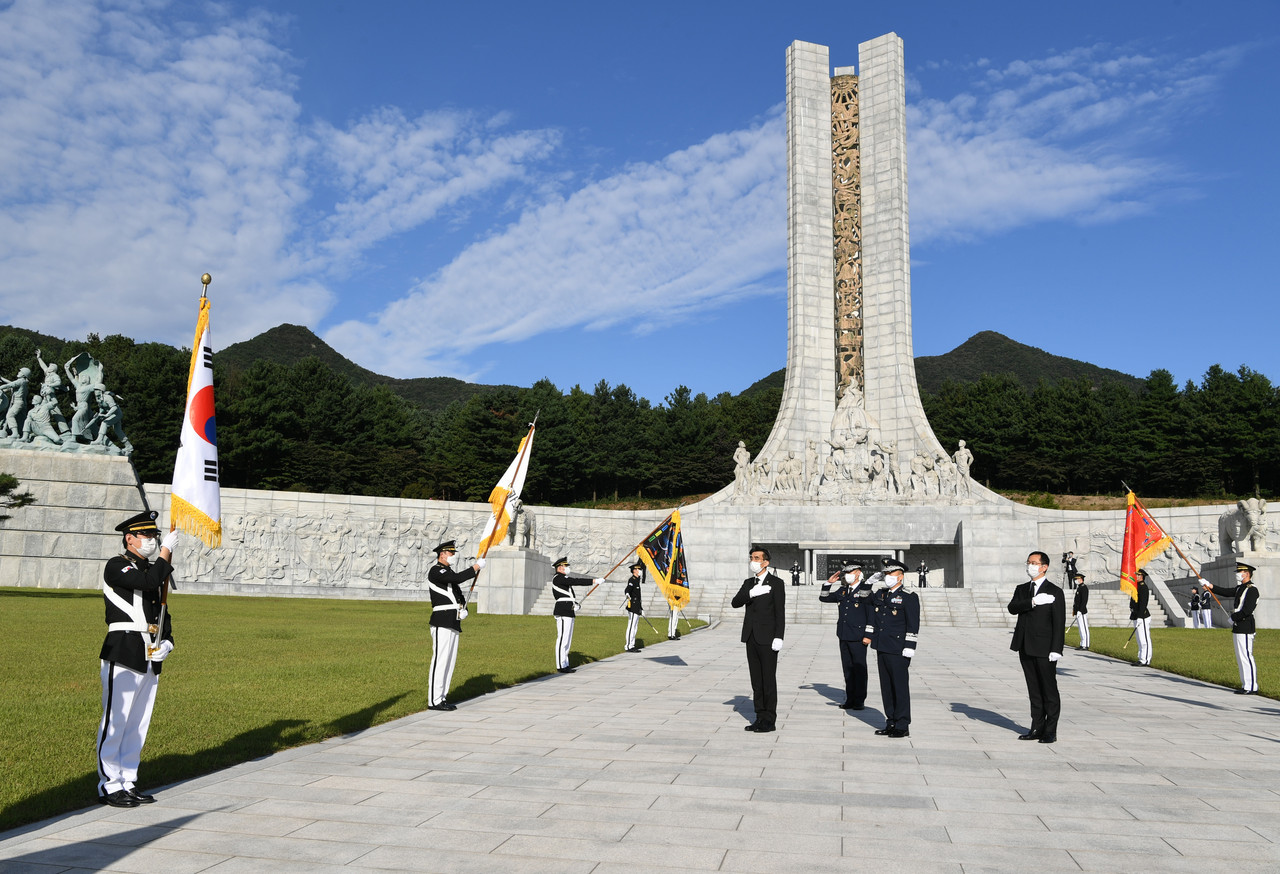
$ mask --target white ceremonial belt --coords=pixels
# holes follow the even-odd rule
[[[455,611],[459,609],[459,605],[454,604],[452,605],[443,605],[433,606],[433,612],[438,611]]]
[[[128,622],[117,622],[113,623],[109,623],[107,627],[108,632],[121,631],[146,632],[150,633],[150,626],[144,623]]]

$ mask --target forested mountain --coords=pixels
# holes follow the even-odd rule
[[[357,367],[303,328],[284,326],[214,354],[222,483],[226,486],[388,496],[484,500],[508,462],[529,421],[540,412],[536,454],[525,489],[531,502],[566,503],[616,496],[678,497],[715,490],[732,480],[732,449],[742,439],[754,456],[768,435],[781,400],[783,370],[770,374],[738,395],[705,396],[677,386],[659,405],[638,397],[625,385],[562,390],[545,379],[528,388],[474,385],[455,380],[392,380]],[[945,380],[921,396],[936,434],[949,451],[963,438],[975,454],[973,475],[997,488],[1114,494],[1122,478],[1147,496],[1182,497],[1280,493],[1280,391],[1264,376],[1245,367],[1234,373],[1215,366],[1200,381],[1178,388],[1167,371],[1156,370],[1145,381],[1053,356],[993,334],[963,345],[970,367],[943,365],[961,377],[981,370],[982,350],[994,351],[1000,363],[1032,361],[1036,378],[996,369],[968,381]],[[135,466],[145,481],[168,482],[176,450],[190,351],[115,335],[71,343],[17,328],[0,328],[0,374],[9,379],[20,366],[35,369],[35,349],[58,366],[83,350],[104,362],[108,388],[120,393]]]
[[[1144,380],[1118,371],[1099,367],[1089,363],[1051,354],[1037,348],[1025,345],[994,331],[983,331],[971,337],[967,341],[944,355],[916,357],[915,364],[918,385],[922,392],[937,393],[947,379],[957,382],[976,382],[985,375],[1010,375],[1028,391],[1034,390],[1041,379],[1053,383],[1063,379],[1088,379],[1098,386],[1105,380],[1111,380],[1135,391],[1141,390]]]

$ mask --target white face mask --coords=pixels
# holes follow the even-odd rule
[[[852,585],[856,582],[857,578],[857,574],[853,573],[848,573],[844,575],[844,580],[846,584]]]
[[[1035,579],[1040,576],[1040,572],[1041,566],[1038,564],[1027,564],[1026,569],[1027,575],[1029,579]]]
[[[752,575],[758,575],[763,568],[762,562],[754,561],[754,560],[749,563],[749,568]]]
[[[1235,576],[1237,583],[1244,583],[1244,572],[1237,572]]]
[[[139,540],[137,550],[139,554],[148,559],[154,556],[158,552],[159,546],[157,539],[153,537],[140,537]]]
[[[439,557],[440,563],[441,563],[447,566],[451,566],[453,562],[455,554],[448,552],[442,552]]]

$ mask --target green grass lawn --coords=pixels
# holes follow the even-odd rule
[[[1240,688],[1239,674],[1234,655],[1234,646],[1231,632],[1225,629],[1152,628],[1152,667],[1234,689]],[[1256,634],[1254,652],[1259,678],[1259,695],[1280,699],[1280,629],[1263,629]],[[1131,627],[1092,627],[1091,632],[1091,651],[1133,662],[1137,661],[1137,640],[1129,640]],[[1074,625],[1067,633],[1067,646],[1077,646],[1080,638]]]
[[[373,726],[426,708],[430,653],[429,604],[417,603],[179,595],[171,596],[176,648],[165,667],[140,772],[140,788],[161,786],[288,748]],[[95,738],[102,714],[98,652],[106,633],[100,592],[0,588],[0,783],[0,830],[92,804],[96,795]],[[460,701],[554,672],[554,622],[553,618],[473,615],[465,623],[450,700]],[[581,617],[575,627],[572,664],[598,660],[622,652],[626,619],[621,617]],[[642,620],[638,637],[643,645],[665,641],[665,614],[656,635]]]

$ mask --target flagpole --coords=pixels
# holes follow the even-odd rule
[[[626,552],[623,557],[608,571],[601,578],[606,580],[609,575],[620,567],[622,563],[626,561],[629,556],[651,536],[664,526],[675,512],[682,508],[684,504],[681,504],[648,533],[642,537],[640,541],[633,547]],[[583,602],[600,586],[596,583],[583,597]]]

